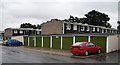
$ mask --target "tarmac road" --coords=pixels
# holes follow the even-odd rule
[[[119,52],[116,52],[108,54],[102,55],[97,55],[91,56],[84,58],[80,58],[83,56],[62,56],[51,54],[44,53],[38,52],[33,50],[33,51],[21,48],[22,47],[14,47],[0,46],[2,49],[2,63],[118,63],[118,56],[120,56],[120,54],[118,55]]]

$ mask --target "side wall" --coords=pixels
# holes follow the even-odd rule
[[[118,35],[110,35],[112,36],[108,36],[107,39],[107,48],[106,46],[107,50],[106,49],[107,52],[107,53],[118,50]]]
[[[4,36],[6,37],[9,36],[12,36],[12,32],[13,34],[12,29],[8,29],[10,28],[6,29],[5,30]]]
[[[41,30],[42,28],[41,34],[63,34],[62,27],[63,29],[63,22],[61,21],[52,20],[52,21],[45,23],[41,25]]]

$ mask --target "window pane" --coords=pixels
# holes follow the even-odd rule
[[[67,30],[71,30],[71,25],[69,24],[67,24],[66,27]]]
[[[73,30],[77,30],[77,25],[74,25]]]
[[[21,29],[20,33],[22,34],[23,32]]]
[[[74,44],[72,45],[74,46],[82,46],[83,43],[82,42],[78,42]]]
[[[92,43],[89,43],[91,47],[92,46],[96,46]]]
[[[14,30],[14,33],[17,33],[17,30]]]
[[[84,31],[85,29],[85,27],[83,26],[81,26],[81,31]]]

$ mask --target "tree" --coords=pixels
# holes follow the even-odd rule
[[[78,17],[75,17],[75,22],[80,23],[80,21]]]
[[[36,25],[32,25],[33,30],[34,29],[37,29]]]
[[[37,29],[41,29],[41,25],[37,24]]]
[[[106,21],[109,21],[110,19],[107,14],[99,12],[95,10],[93,10],[91,11],[84,15],[86,16],[83,18],[73,17],[75,16],[70,15],[69,19],[64,19],[65,22],[77,23],[75,22],[79,23],[93,25],[98,26],[102,26],[107,28],[111,28],[113,26],[111,24]]]
[[[120,30],[120,21],[117,21],[118,25],[117,29]]]
[[[69,19],[68,19],[70,23],[71,21],[71,23],[75,22],[75,21],[74,17],[70,15]]]
[[[32,24],[28,23],[24,23],[20,25],[20,28],[33,28]]]
[[[109,23],[107,23],[106,27],[111,28],[113,26]]]
[[[110,18],[108,17],[109,16],[104,13],[99,12],[94,10],[93,10],[91,11],[86,14],[85,13],[86,18],[81,19],[83,23],[86,23],[90,25],[94,25],[107,27],[111,27],[110,23],[108,23],[106,22],[110,20]],[[84,20],[84,21],[83,22],[83,20]]]
[[[20,25],[20,28],[30,28],[37,29],[41,29],[41,25],[37,24],[37,27],[35,24],[33,25],[30,23],[24,23]]]

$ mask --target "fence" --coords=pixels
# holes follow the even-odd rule
[[[26,46],[33,47],[46,48],[61,49],[69,50],[71,45],[74,43],[79,41],[80,42],[93,42],[93,43],[102,47],[102,51],[105,52],[106,52],[106,46],[107,40],[107,36],[93,35],[51,35],[47,36],[24,36],[24,45]]]

